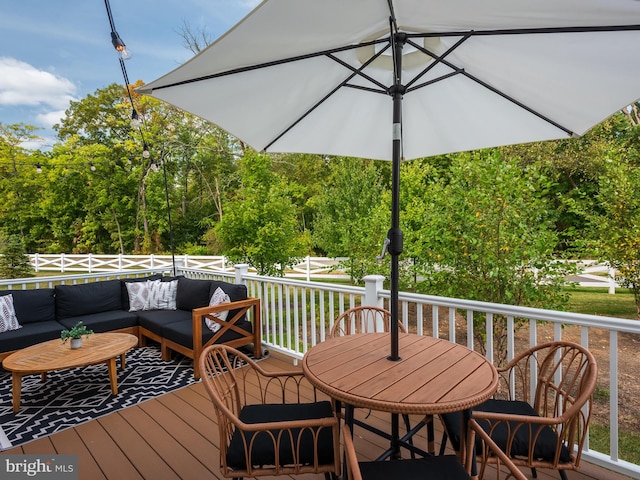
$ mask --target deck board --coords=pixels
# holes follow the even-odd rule
[[[79,480],[95,480],[175,479],[192,480],[222,479],[219,469],[219,443],[215,412],[202,384],[198,383],[52,435],[2,452],[6,454],[77,454],[79,458]],[[354,431],[354,441],[359,456],[364,460],[373,459],[388,446],[385,440],[357,426]],[[583,461],[581,472],[568,472],[568,480],[623,480],[627,478]],[[357,409],[356,416],[381,429],[390,431],[390,415],[380,412]],[[266,370],[295,370],[290,361],[273,355],[260,363]],[[541,480],[556,480],[560,478],[557,472],[540,469],[537,477]],[[427,446],[424,430],[414,437],[419,446]],[[442,433],[440,422],[436,419],[436,447],[438,449]],[[294,477],[312,480],[324,480],[324,475],[308,475]],[[494,480],[497,476],[494,469],[487,476],[487,480]],[[412,425],[420,420],[420,416],[411,416]],[[310,388],[305,396],[311,400],[312,392]],[[532,478],[530,471],[522,470],[528,478]],[[405,427],[401,421],[401,434]]]

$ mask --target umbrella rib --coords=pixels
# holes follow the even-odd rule
[[[631,24],[629,25],[589,26],[557,27],[516,28],[512,29],[476,30],[471,31],[473,36],[524,35],[560,33],[578,33],[601,32],[634,31],[640,30],[640,24]],[[467,30],[463,31],[444,31],[424,33],[407,33],[408,38],[454,37],[467,35],[470,31]]]
[[[153,90],[158,90],[195,83],[202,81],[209,80],[251,71],[309,59],[324,56],[329,56],[334,53],[352,50],[381,43],[388,42],[388,39],[383,38],[352,45],[344,46],[292,57],[256,64],[236,68],[220,72],[162,85],[153,87]]]
[[[468,31],[456,44],[447,50],[443,55],[439,56],[432,54],[423,48],[413,42],[409,43],[424,53],[426,53],[436,59],[436,62],[428,67],[415,77],[408,85],[411,85],[418,78],[424,75],[436,63],[440,63],[452,69],[453,72],[414,86],[407,88],[407,93],[435,83],[458,74],[461,74],[480,85],[548,123],[561,130],[570,136],[576,136],[575,132],[551,119],[540,112],[530,107],[511,96],[469,73],[444,58],[449,54],[463,42],[478,32],[472,31]]]
[[[480,79],[461,69],[460,73],[496,94],[509,101],[546,122],[565,132],[568,136],[572,137],[577,136],[572,130],[560,124],[534,109],[530,107],[511,96],[492,86]]]
[[[370,58],[358,69],[357,69],[345,63],[336,57],[332,55],[332,52],[326,53],[326,56],[348,68],[352,73],[345,79],[315,104],[311,107],[279,134],[263,148],[263,151],[267,151],[272,145],[285,135],[311,113],[341,88],[345,86],[370,91],[377,93],[387,93],[387,90],[385,86],[381,84],[381,88],[385,91],[380,91],[375,89],[362,86],[351,85],[347,83],[359,74],[376,84],[379,83],[361,72],[387,49],[382,49]],[[374,42],[368,42],[369,44],[374,43],[379,43],[379,41]]]
[[[327,56],[338,63],[342,65],[346,68],[350,70],[356,75],[360,76],[374,84],[378,86],[386,92],[388,91],[388,87],[383,84],[375,79],[366,74],[362,70],[365,65],[357,69],[351,65],[335,56],[329,53]],[[366,65],[370,64],[374,60],[381,55],[385,51],[389,48],[388,44],[384,49],[382,49],[367,62]],[[378,90],[372,89],[374,91]]]
[[[408,43],[418,50],[427,55],[435,59],[435,61],[426,67],[423,71],[418,74],[409,82],[405,85],[408,90],[410,86],[436,66],[440,63],[451,53],[472,36],[473,32],[474,31],[470,31],[465,35],[440,56],[431,52],[423,47],[419,45],[414,42],[409,40]]]

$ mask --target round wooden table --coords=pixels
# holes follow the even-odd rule
[[[354,407],[365,408],[397,414],[411,414],[432,415],[466,410],[490,398],[498,388],[498,375],[496,369],[484,356],[465,347],[445,340],[413,334],[399,333],[399,348],[400,360],[392,361],[387,358],[390,351],[390,333],[364,333],[332,338],[313,347],[304,355],[302,366],[306,377],[318,389],[334,399]],[[392,449],[398,451],[397,439],[392,437]],[[397,437],[397,431],[392,436]]]
[[[61,339],[51,340],[22,349],[6,357],[2,362],[3,368],[12,372],[12,390],[13,412],[19,411],[23,375],[39,373],[45,377],[47,371],[60,370],[104,363],[108,365],[109,376],[112,394],[116,395],[118,391],[117,386],[116,357],[121,356],[121,370],[125,365],[125,353],[138,343],[138,338],[134,335],[123,333],[98,333],[83,338],[83,344],[81,348],[75,349],[70,348],[69,342],[63,343]]]

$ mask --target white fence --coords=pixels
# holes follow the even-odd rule
[[[91,273],[139,269],[172,268],[174,260],[171,255],[104,255],[82,254],[30,254],[30,260],[36,272],[52,271],[57,272],[84,272]],[[348,278],[344,271],[340,270],[339,263],[345,258],[308,257],[284,273],[287,278],[296,278],[308,281],[312,279]],[[591,260],[582,260],[575,262],[580,272],[569,279],[583,287],[593,287],[606,288],[614,295],[616,288],[620,288],[615,279],[615,271],[607,265]],[[222,273],[234,273],[234,266],[223,256],[204,256],[176,255],[175,260],[176,265],[180,267],[211,270]]]

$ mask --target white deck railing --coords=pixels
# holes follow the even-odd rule
[[[619,416],[625,414],[624,407],[620,407],[619,390],[622,380],[637,383],[640,374],[631,367],[631,371],[620,370],[629,366],[618,364],[618,346],[621,335],[630,335],[635,342],[640,341],[640,322],[625,319],[579,314],[400,292],[402,322],[409,330],[422,335],[432,335],[465,345],[476,350],[480,348],[487,357],[494,360],[500,356],[492,334],[498,318],[506,318],[506,353],[509,358],[513,357],[517,343],[533,346],[540,341],[566,339],[570,334],[581,344],[589,347],[590,336],[605,334],[609,338],[608,352],[598,352],[599,362],[608,362],[609,425],[610,455],[587,448],[582,456],[586,460],[640,480],[640,466],[619,458]],[[367,276],[365,287],[354,287],[284,278],[264,277],[250,273],[246,265],[236,265],[233,271],[217,271],[180,267],[178,273],[194,278],[206,278],[246,284],[250,295],[261,299],[262,336],[265,346],[290,356],[296,363],[309,348],[325,339],[333,320],[346,309],[361,304],[384,306],[391,293],[383,287],[383,276]],[[58,283],[83,283],[97,278],[101,280],[148,274],[151,270],[51,277],[0,281],[0,288],[21,289],[50,287]],[[476,332],[473,321],[479,315],[485,320],[486,332]],[[474,340],[477,333],[486,333],[487,342],[480,346]],[[171,272],[169,268],[155,268],[153,272]],[[551,338],[545,337],[550,332]]]

